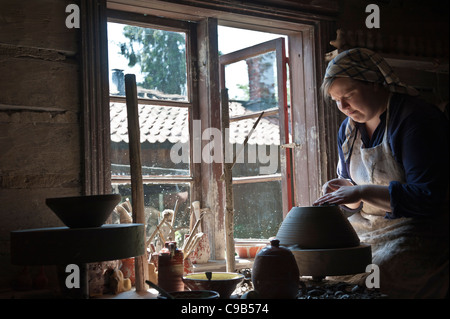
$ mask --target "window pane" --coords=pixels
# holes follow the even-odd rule
[[[230,64],[225,66],[225,85],[228,90],[228,94],[230,102],[237,102],[230,105],[230,118],[237,116],[243,115],[278,107],[277,82],[276,56],[274,51],[266,53],[245,60]]]
[[[230,122],[230,143],[233,147],[236,155],[236,163],[233,169],[233,177],[266,175],[271,174],[280,173],[280,162],[279,151],[280,139],[278,115],[262,117],[260,121],[250,137],[246,146],[242,150],[242,146],[246,137],[249,133],[257,119],[257,118],[246,119]]]
[[[125,96],[124,74],[131,73],[136,75],[138,97],[159,100],[187,101],[186,33],[174,32],[108,22],[108,42],[110,77],[110,95]]]
[[[190,187],[189,183],[160,184],[153,183],[144,183],[143,187],[144,191],[144,209],[146,224],[147,224],[146,233],[147,238],[152,234],[162,217],[161,213],[166,209],[174,209],[176,201],[178,200],[178,208],[175,220],[174,227],[179,231],[175,233],[176,237],[173,239],[182,242],[184,237],[184,234],[188,232],[189,228]],[[127,183],[121,184],[112,184],[113,193],[121,195],[124,201],[128,198],[131,203],[131,184]],[[113,213],[112,218],[112,223],[119,223],[119,216]]]
[[[273,182],[253,183],[241,184],[233,185],[233,190],[235,213],[234,224],[234,234],[235,238],[243,238],[266,239],[270,237],[275,236],[282,221],[282,205],[281,200],[275,200],[281,198],[281,185],[280,181],[271,181]]]
[[[182,107],[142,105],[138,105],[139,111],[141,153],[142,175],[171,176],[186,176],[190,174],[190,150],[188,116],[188,109]],[[127,112],[125,103],[110,103],[111,137],[111,159],[112,175],[130,175],[129,148]]]

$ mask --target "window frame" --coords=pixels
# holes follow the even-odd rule
[[[281,162],[280,172],[268,175],[262,175],[239,177],[233,177],[232,180],[233,185],[252,183],[271,182],[280,181],[282,206],[284,218],[293,205],[291,175],[292,177],[291,156],[291,150],[280,146],[289,143],[289,126],[287,92],[288,88],[287,77],[288,66],[286,54],[286,44],[284,38],[277,38],[252,46],[248,47],[220,56],[219,60],[220,66],[220,86],[221,90],[226,90],[226,66],[253,57],[270,52],[274,52],[277,71],[277,81],[278,107],[264,111],[263,117],[273,115],[278,115],[280,133],[280,137],[279,159]],[[258,111],[247,115],[229,116],[229,122],[237,122],[244,119],[256,119],[261,115],[262,111]]]
[[[179,107],[188,109],[188,123],[190,140],[192,141],[193,131],[193,120],[198,113],[197,92],[197,85],[193,79],[196,73],[195,67],[196,54],[194,49],[195,41],[195,24],[183,21],[150,16],[134,13],[108,9],[107,12],[107,22],[117,23],[130,25],[147,28],[152,28],[166,31],[181,32],[186,33],[186,60],[187,82],[187,97],[188,101],[165,101],[145,98],[138,98],[138,104],[166,107]],[[166,176],[156,175],[142,175],[143,183],[162,183],[167,184],[188,183],[190,187],[190,203],[194,200],[192,195],[198,193],[198,184],[193,181],[199,179],[198,174],[200,174],[198,167],[193,161],[192,142],[189,143],[190,150],[189,175],[185,176],[181,175]],[[131,183],[131,176],[111,175],[110,184],[119,183]],[[126,103],[126,97],[112,95],[108,94],[110,103]]]

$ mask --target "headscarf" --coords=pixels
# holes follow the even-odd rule
[[[419,94],[417,90],[401,82],[391,67],[381,56],[370,50],[363,48],[354,48],[340,53],[332,60],[328,64],[325,75],[324,80],[345,77],[363,81],[382,84],[391,92],[411,95],[415,96]],[[354,121],[349,119],[345,134],[345,140],[342,147],[346,162],[350,154],[351,148],[350,141],[353,141],[356,133]]]
[[[413,88],[402,83],[391,67],[381,56],[370,50],[363,48],[356,48],[342,52],[331,61],[329,63],[325,75],[325,79],[344,77],[370,82],[382,84],[387,87],[389,91],[396,93],[408,94],[413,96],[418,95],[418,91]]]

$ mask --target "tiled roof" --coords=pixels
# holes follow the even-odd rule
[[[146,141],[150,143],[162,143],[166,141],[174,144],[178,142],[184,143],[188,141],[189,137],[188,122],[188,112],[187,108],[142,105],[139,105],[140,135],[141,144]],[[110,103],[111,132],[111,140],[114,142],[124,142],[128,143],[127,120],[127,112],[125,103]],[[268,145],[274,144],[279,146],[279,128],[277,123],[273,123],[270,118],[262,117],[257,127],[248,141],[249,144]],[[246,119],[230,123],[230,144],[242,144],[253,126],[256,119]],[[232,102],[230,109],[230,116],[238,114],[246,114],[245,110],[240,103]],[[206,128],[202,126],[202,131]]]

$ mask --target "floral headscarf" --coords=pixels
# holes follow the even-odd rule
[[[381,56],[370,50],[363,48],[356,48],[342,52],[331,61],[329,63],[325,73],[324,82],[331,79],[345,77],[368,82],[379,83],[385,86],[390,92],[406,94],[416,96],[419,92],[415,89],[402,83],[391,67]],[[356,133],[354,120],[349,119],[345,134],[346,136],[342,148],[346,162],[351,154],[351,148],[350,141],[353,141]]]
[[[383,84],[392,92],[414,95],[418,95],[418,92],[413,88],[402,83],[388,63],[380,56],[373,51],[363,48],[356,48],[342,52],[331,61],[329,63],[325,75],[325,80],[332,78],[345,77],[352,78],[352,79]]]

